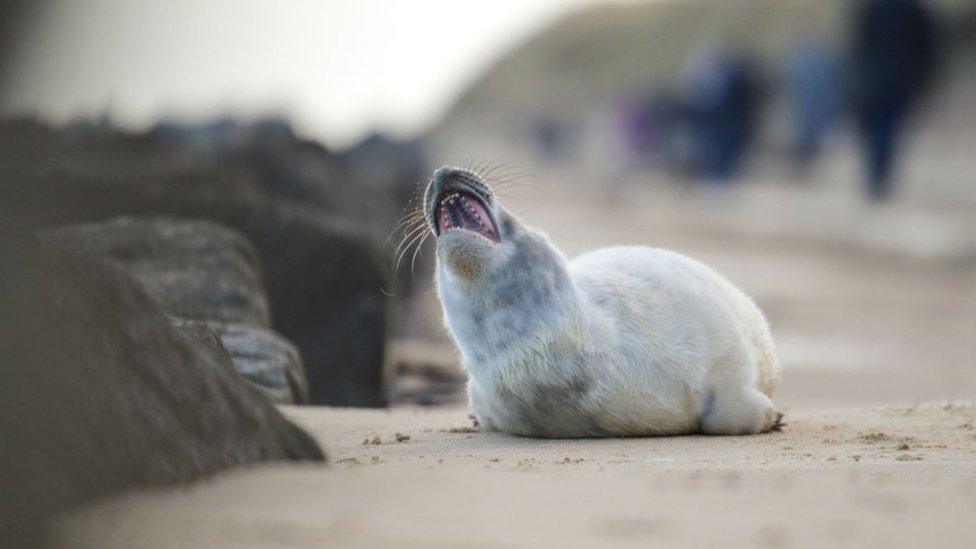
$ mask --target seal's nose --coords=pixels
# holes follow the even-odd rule
[[[443,166],[434,171],[432,181],[437,184],[443,185],[456,177],[461,171],[457,168],[449,166]]]
[[[427,207],[428,218],[432,219],[436,210],[436,202],[438,197],[447,187],[451,181],[456,181],[460,170],[457,168],[449,166],[442,166],[434,171],[426,190],[424,199]]]

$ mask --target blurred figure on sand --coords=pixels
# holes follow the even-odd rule
[[[761,93],[757,73],[749,59],[728,50],[713,50],[704,55],[693,59],[686,74],[683,90],[684,99],[695,121],[695,134],[694,139],[696,175],[712,182],[726,183],[740,172],[745,155],[753,139],[757,125],[758,111]]]
[[[801,172],[806,172],[810,165],[821,153],[824,140],[837,117],[842,101],[842,88],[837,54],[820,34],[809,33],[797,41],[789,50],[784,60],[784,84],[794,129],[793,142],[794,163]]]
[[[866,162],[867,195],[877,202],[889,197],[901,134],[904,130],[906,117],[930,85],[936,63],[937,29],[933,15],[925,5],[917,0],[863,0],[855,7],[852,61],[853,106]]]

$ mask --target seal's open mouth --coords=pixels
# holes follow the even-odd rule
[[[452,229],[460,229],[474,232],[494,242],[500,241],[494,219],[483,201],[475,194],[462,190],[445,190],[439,198],[435,212],[436,225],[438,236]]]

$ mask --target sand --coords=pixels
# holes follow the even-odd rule
[[[324,547],[624,547],[632,546],[815,547],[837,546],[932,547],[973,547],[976,539],[976,406],[967,402],[790,414],[783,432],[747,437],[701,437],[587,440],[533,440],[474,430],[464,408],[369,410],[288,407],[285,412],[312,431],[330,451],[330,466],[268,465],[232,472],[188,487],[125,495],[77,511],[63,519],[57,531],[63,546],[111,548],[158,547],[214,548],[223,547],[303,548]]]

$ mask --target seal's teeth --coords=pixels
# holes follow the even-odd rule
[[[473,192],[466,191],[447,191],[438,198],[438,210],[435,218],[437,222],[436,231],[438,235],[457,229],[472,231],[499,243],[498,232],[495,228],[493,218],[487,206],[479,195]]]

